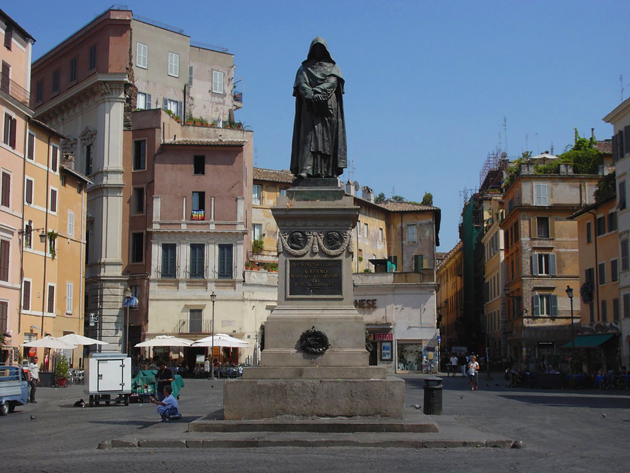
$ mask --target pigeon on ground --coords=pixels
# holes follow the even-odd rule
[[[36,416],[32,415],[31,414],[30,419],[32,421],[36,419]]]
[[[602,414],[602,418],[606,418],[606,414],[604,414],[606,413]]]
[[[464,395],[460,396],[460,399],[463,399],[464,396],[462,396]]]
[[[417,409],[419,409],[422,407],[418,404],[414,404],[410,406],[413,407]]]

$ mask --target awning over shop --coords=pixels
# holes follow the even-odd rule
[[[562,346],[564,348],[592,348],[597,347],[601,345],[613,337],[613,334],[602,334],[598,335],[593,335],[579,336],[572,341]]]

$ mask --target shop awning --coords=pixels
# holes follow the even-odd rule
[[[593,335],[579,336],[572,341],[562,346],[564,348],[592,348],[597,347],[601,345],[610,339],[615,335],[611,334],[602,334],[598,335]]]

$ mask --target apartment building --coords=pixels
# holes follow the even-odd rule
[[[566,292],[567,286],[578,289],[580,281],[577,224],[566,217],[584,206],[594,203],[594,195],[600,175],[574,175],[572,164],[560,164],[558,174],[534,174],[534,163],[521,164],[510,180],[504,194],[506,218],[499,224],[504,234],[504,256],[506,299],[506,323],[508,356],[517,362],[520,368],[535,370],[538,360],[564,354],[560,349],[566,343],[571,341],[572,331],[571,301]],[[573,317],[579,322],[581,314],[580,297],[573,297]]]
[[[455,347],[467,347],[466,333],[464,329],[464,324],[462,320],[463,314],[464,291],[463,276],[463,244],[460,240],[448,253],[437,270],[437,308],[440,320],[440,331],[442,339],[442,346],[449,350]]]
[[[188,160],[206,154],[208,166],[214,164],[210,154],[221,155],[219,140],[232,141],[229,131],[219,125],[234,127],[233,112],[241,107],[242,95],[234,101],[233,56],[224,50],[215,50],[206,45],[192,43],[182,30],[134,15],[131,11],[112,7],[33,63],[32,81],[35,86],[34,102],[35,116],[67,137],[62,144],[63,152],[75,155],[75,168],[90,178],[87,203],[86,309],[92,322],[88,332],[111,344],[102,349],[125,350],[145,337],[149,329],[150,279],[161,273],[162,265],[155,263],[155,258],[163,258],[161,242],[155,248],[152,229],[156,202],[170,211],[166,214],[178,222],[207,221],[205,212],[210,210],[210,192],[200,201],[201,192],[178,201],[180,206],[177,218],[171,212],[169,199],[156,201],[155,187],[158,181],[154,166],[159,160],[156,155],[166,154],[175,160],[185,148]],[[242,161],[235,189],[242,193],[241,212],[232,222],[248,227],[251,171],[244,163],[252,160],[247,155]],[[128,321],[123,306],[125,289],[129,288],[139,300],[137,308],[131,309]],[[184,117],[202,119],[204,125],[213,125],[217,132],[196,133],[193,129],[211,127],[187,125]],[[250,244],[248,235],[242,238],[241,252]],[[178,259],[169,253],[166,262],[175,265]],[[251,146],[234,145],[251,155]],[[244,259],[234,253],[230,265]],[[200,143],[183,143],[185,139],[200,140]],[[216,166],[227,165],[220,159],[216,159]],[[217,210],[217,217],[222,218],[223,207]],[[181,183],[181,192],[187,189],[188,183]],[[162,109],[172,117],[160,114]],[[231,275],[239,274],[233,267]]]

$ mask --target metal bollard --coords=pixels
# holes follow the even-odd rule
[[[442,378],[436,377],[424,379],[424,400],[423,413],[427,415],[442,415]]]

